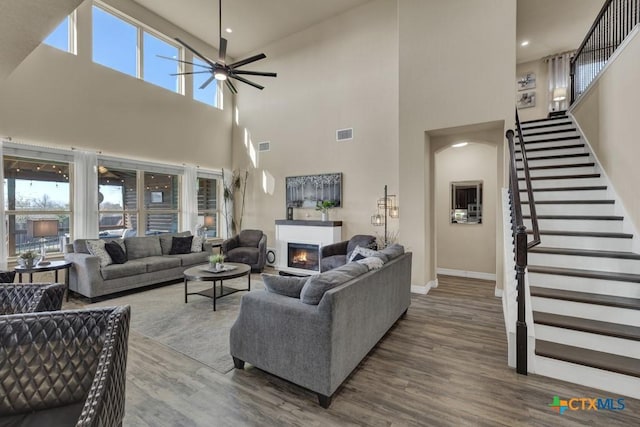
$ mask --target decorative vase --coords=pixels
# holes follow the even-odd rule
[[[224,267],[225,266],[221,263],[216,263],[215,266],[215,270],[218,271],[222,271]]]
[[[321,215],[322,222],[323,221],[328,221],[329,219],[328,211],[323,211]]]

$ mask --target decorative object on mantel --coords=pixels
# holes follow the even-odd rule
[[[287,208],[287,220],[293,220],[293,207],[289,206]]]
[[[315,209],[321,211],[322,217],[322,221],[328,221],[329,219],[329,210],[335,207],[335,203],[333,201],[329,200],[325,200],[321,201],[318,201]]]
[[[233,171],[230,178],[226,178],[225,170],[222,169],[223,190],[224,204],[224,214],[227,231],[227,236],[237,235],[242,229],[242,221],[244,212],[246,188],[249,172],[244,170],[244,177],[242,177],[242,172],[238,170]],[[237,198],[241,198],[241,204],[239,213],[236,207]],[[236,197],[237,192],[241,192],[240,196]]]
[[[399,208],[398,208],[395,195],[388,195],[388,189],[386,184],[384,187],[384,197],[377,200],[377,210],[375,214],[371,216],[371,224],[375,226],[384,226],[384,236],[382,240],[382,244],[380,249],[387,247],[391,243],[390,239],[390,235],[388,232],[388,217],[395,218],[399,218]],[[397,231],[393,237],[394,242],[397,236],[397,235]]]
[[[342,173],[331,173],[329,174],[311,175],[290,177],[286,177],[286,203],[287,207],[315,209],[319,202],[330,201],[334,203],[333,207],[342,207]]]

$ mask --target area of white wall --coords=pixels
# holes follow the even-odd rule
[[[209,168],[219,168],[231,164],[231,101],[223,111],[192,100],[190,96],[179,95],[92,62],[90,35],[91,31],[91,2],[84,2],[78,9],[78,56],[70,54],[42,44],[5,80],[0,83],[0,136],[11,136],[15,142],[29,142],[66,148],[75,147],[98,150],[110,155],[159,161],[175,164],[187,163]],[[215,50],[130,0],[111,0],[107,1],[134,18],[170,36],[181,36],[208,54],[214,54]]]
[[[637,188],[640,181],[640,170],[637,165],[637,161],[640,157],[640,146],[637,127],[638,101],[640,97],[640,85],[637,80],[640,73],[640,37],[636,31],[632,38],[616,58],[608,64],[607,68],[570,110],[583,131],[600,163],[612,183],[636,229],[640,229],[640,193]]]
[[[515,40],[516,2],[505,0],[488,0],[480,2],[424,0],[404,0],[398,3],[399,24],[399,126],[400,198],[403,208],[400,238],[414,253],[412,280],[414,284],[424,284],[435,279],[433,240],[433,219],[430,207],[431,195],[430,144],[429,130],[479,123],[499,121],[511,127],[515,105]]]
[[[471,143],[464,147],[456,148],[448,147],[435,154],[435,212],[437,232],[436,242],[437,258],[437,268],[455,270],[466,272],[486,273],[491,275],[496,273],[496,222],[498,205],[497,194],[497,145],[478,143]],[[450,220],[451,194],[451,183],[461,181],[483,181],[482,214],[482,224],[452,224]]]
[[[534,107],[524,108],[518,109],[518,114],[521,121],[532,120],[546,118],[549,112],[548,107],[549,98],[548,83],[548,68],[545,60],[538,60],[517,64],[516,69],[516,81],[527,73],[532,72],[536,74],[536,88],[516,92],[518,93],[535,91],[536,103]]]
[[[370,224],[370,217],[375,212],[377,199],[383,197],[383,188],[386,183],[390,193],[398,193],[398,117],[397,96],[398,74],[396,1],[376,0],[261,48],[268,58],[253,65],[251,69],[278,72],[276,79],[254,79],[265,85],[263,92],[239,83],[240,91],[238,101],[239,123],[234,130],[233,164],[236,169],[250,170],[243,227],[263,229],[272,245],[275,237],[275,220],[286,218],[285,195],[285,178],[291,176],[337,172],[343,172],[343,207],[331,210],[330,219],[343,221],[343,239],[358,234],[374,234],[382,230]],[[295,219],[320,219],[320,213],[312,209],[295,209]],[[354,128],[354,140],[336,142],[336,129]],[[255,154],[255,165],[251,158],[252,150],[256,152],[260,141],[270,141],[270,151]],[[405,214],[400,199],[400,217]],[[397,220],[390,227],[397,230]],[[263,189],[263,176],[267,181]]]

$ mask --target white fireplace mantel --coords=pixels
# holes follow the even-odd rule
[[[275,236],[276,240],[276,249],[278,254],[276,268],[281,271],[285,271],[293,273],[310,274],[315,272],[311,270],[292,268],[288,266],[288,243],[300,243],[318,245],[320,249],[324,246],[342,241],[342,221],[295,220],[275,220],[276,230]]]

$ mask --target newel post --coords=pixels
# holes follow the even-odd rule
[[[517,311],[518,309],[516,328],[516,369],[519,374],[527,375],[528,371],[527,362],[528,353],[527,348],[527,341],[528,337],[525,313],[525,302],[526,297],[525,290],[525,271],[527,264],[527,240],[526,227],[520,224],[516,231],[516,268],[517,290]]]

